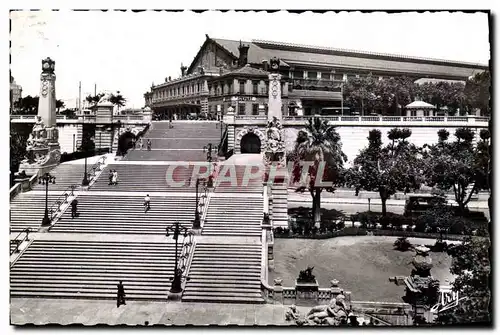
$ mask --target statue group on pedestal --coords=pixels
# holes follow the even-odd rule
[[[292,305],[285,314],[285,319],[288,321],[295,321],[297,325],[304,326],[329,325],[336,326],[346,324],[348,324],[348,320],[350,312],[345,301],[345,295],[340,294],[331,299],[328,305],[321,305],[313,307],[305,316],[301,316],[295,305]]]
[[[284,140],[283,127],[281,123],[276,117],[272,117],[274,119],[268,122],[266,131],[267,139],[266,144],[265,157],[267,164],[277,163],[280,164],[284,164],[285,145]]]

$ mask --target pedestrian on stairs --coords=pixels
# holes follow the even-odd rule
[[[148,193],[144,199],[144,203],[145,213],[149,210],[150,210],[150,198]]]
[[[115,170],[113,170],[112,184],[115,185],[117,185],[118,181],[118,172]]]
[[[113,171],[114,170],[110,169],[108,179],[109,177],[109,184],[107,185],[112,185],[113,181],[113,175],[114,177]]]
[[[75,199],[71,202],[71,213],[72,219],[76,217],[77,217],[77,208],[78,202],[75,197]]]
[[[143,143],[142,138],[139,138],[138,142],[139,144],[139,149],[142,150],[143,150]]]
[[[149,138],[147,141],[147,150],[150,151],[151,151],[151,141]]]
[[[126,295],[125,294],[124,287],[121,280],[120,280],[118,285],[117,286],[117,308],[121,305],[126,305],[125,298]]]
[[[172,122],[172,118],[170,115],[169,122],[169,128],[172,129],[173,127]]]

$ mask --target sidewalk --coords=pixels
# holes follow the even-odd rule
[[[146,321],[151,325],[243,325],[247,326],[260,325],[295,325],[294,323],[285,321],[284,314],[289,306],[268,304],[221,304],[201,303],[157,302],[128,301],[126,305],[116,308],[116,301],[112,300],[49,299],[23,298],[11,298],[10,313],[11,324],[16,325],[32,324],[37,325],[54,324],[67,325],[72,324],[95,325],[99,324],[112,325],[144,325]],[[310,308],[298,307],[300,313],[306,313]]]

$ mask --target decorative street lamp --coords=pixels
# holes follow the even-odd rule
[[[48,187],[49,183],[55,184],[56,177],[53,176],[48,173],[46,173],[38,179],[39,183],[39,184],[43,184],[46,186],[45,199],[45,211],[44,216],[42,220],[42,226],[50,226],[51,220],[48,215]]]
[[[84,176],[82,182],[82,186],[88,186],[90,182],[88,179],[87,164],[87,156],[89,152],[89,148],[88,147],[90,144],[90,142],[88,142],[83,146],[83,150],[85,157],[84,172]],[[94,137],[90,137],[89,141],[94,141]],[[94,145],[94,155],[95,153],[95,143]]]
[[[167,237],[173,234],[173,238],[175,241],[175,258],[174,271],[174,275],[170,292],[173,293],[178,293],[182,292],[182,280],[183,274],[182,276],[183,269],[178,268],[178,239],[181,234],[186,238],[187,236],[193,234],[186,227],[182,227],[179,222],[175,222],[174,224],[166,228],[166,235]],[[187,276],[186,278],[188,281],[189,279]]]
[[[201,227],[200,215],[199,210],[199,186],[201,181],[200,178],[197,178],[196,181],[196,197],[195,201],[196,201],[195,213],[195,217],[193,223],[193,229],[200,229]]]
[[[213,178],[210,171],[211,165],[213,159],[212,154],[212,150],[217,151],[218,149],[218,147],[217,146],[213,146],[210,142],[208,145],[203,147],[203,152],[206,152],[207,154],[207,161],[209,164],[209,175],[207,183],[207,187],[212,188],[213,186]]]

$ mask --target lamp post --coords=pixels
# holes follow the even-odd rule
[[[203,147],[203,152],[206,152],[207,154],[207,161],[209,164],[209,175],[207,185],[207,187],[212,188],[213,186],[213,177],[212,177],[210,169],[213,158],[212,157],[212,150],[216,151],[218,148],[217,146],[213,146],[210,142],[208,145]]]
[[[191,234],[192,234],[186,227],[182,227],[179,222],[175,222],[174,224],[166,228],[166,235],[167,237],[173,234],[173,238],[175,241],[175,258],[174,271],[174,275],[170,292],[173,293],[178,293],[182,292],[182,269],[179,269],[178,264],[178,243],[179,235],[183,234],[184,238]]]
[[[42,226],[50,226],[51,220],[48,215],[48,187],[49,183],[55,184],[56,177],[53,176],[48,173],[45,173],[44,175],[39,178],[39,184],[43,184],[46,186],[45,189],[45,211],[44,216],[42,220]]]
[[[196,180],[196,196],[195,200],[196,204],[195,211],[195,217],[193,223],[193,229],[200,229],[201,227],[200,217],[199,208],[199,188],[200,180],[198,177]]]

